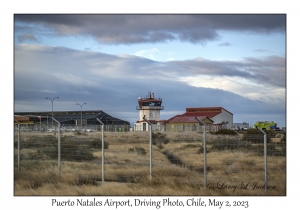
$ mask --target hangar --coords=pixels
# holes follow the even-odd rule
[[[105,125],[120,125],[129,127],[130,123],[127,121],[116,118],[106,113],[101,110],[92,110],[84,111],[84,109],[81,113],[81,111],[55,111],[53,112],[53,116],[56,120],[60,122],[62,126],[66,125],[70,126],[74,126],[81,125],[81,118],[82,120],[82,126],[96,125],[100,125],[100,121],[99,123],[96,118],[100,119],[104,124]],[[15,112],[15,118],[19,116],[24,116],[28,117],[30,122],[33,122],[33,124],[44,124],[44,125],[52,122],[52,112]]]

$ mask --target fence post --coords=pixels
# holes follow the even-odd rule
[[[15,120],[13,121],[16,121],[18,124],[18,171],[20,171],[20,125],[19,121]]]
[[[97,118],[96,119],[99,123],[100,121],[101,126],[102,138],[102,183],[104,183],[104,123],[100,120]]]
[[[145,114],[143,118],[146,122],[147,122],[149,126],[150,144],[150,179],[152,179],[152,124],[146,119]]]
[[[206,159],[206,123],[205,123],[196,117],[194,118],[199,122],[200,126],[202,124],[204,126],[203,137],[203,145],[204,161],[204,186],[206,189],[207,183],[207,174]]]
[[[54,118],[52,118],[54,121],[58,123],[58,170],[60,173],[61,169],[61,145],[60,130],[60,122],[58,121]]]
[[[257,127],[264,135],[264,160],[265,176],[265,192],[267,195],[268,191],[268,185],[267,170],[267,135],[261,128]]]

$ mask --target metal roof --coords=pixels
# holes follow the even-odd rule
[[[87,120],[96,120],[96,118],[102,119],[104,122],[105,120],[104,124],[114,122],[129,124],[131,124],[128,122],[111,116],[104,112],[100,110],[83,110],[82,113],[82,119]],[[53,117],[61,123],[69,121],[74,121],[75,123],[75,120],[81,119],[81,111],[54,111],[53,113]],[[25,116],[29,117],[34,121],[39,121],[38,116],[41,116],[42,121],[48,119],[46,118],[51,119],[52,115],[52,112],[15,112],[15,116]]]
[[[186,110],[189,109],[221,109],[233,115],[232,113],[222,107],[190,107],[186,108]],[[205,112],[200,112],[203,113],[212,113],[209,111]],[[195,113],[197,113],[196,111]]]
[[[198,112],[200,113],[194,112],[190,112],[192,113],[185,113],[182,115],[187,116],[199,116],[197,117],[205,116],[209,118],[212,118],[220,114],[222,112]]]
[[[200,122],[195,119],[195,114],[194,116],[178,115],[174,116],[176,117],[171,118],[166,122],[171,123],[180,122],[184,123],[183,122],[187,123],[191,122],[192,123],[198,123]],[[206,116],[197,116],[199,119],[203,121],[204,119],[208,119],[209,120],[213,123],[213,120],[212,120]]]

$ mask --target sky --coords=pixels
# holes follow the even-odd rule
[[[54,111],[81,110],[77,103],[86,103],[81,109],[86,110],[102,110],[110,115],[133,123],[139,120],[139,112],[136,108],[138,97],[146,97],[149,90],[162,99],[164,108],[161,112],[161,120],[168,119],[178,114],[184,114],[186,107],[222,107],[232,113],[234,123],[248,122],[251,126],[257,121],[276,121],[279,127],[286,127],[286,59],[286,17],[285,13],[263,14],[116,14],[21,14],[16,13],[13,20],[14,32],[14,112],[34,111],[51,111],[51,102],[45,98],[60,97],[54,101]]]

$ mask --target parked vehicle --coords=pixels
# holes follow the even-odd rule
[[[263,121],[259,121],[254,124],[254,128],[261,128],[263,130],[276,130],[277,126],[277,123],[276,123],[272,121],[267,121],[261,122]]]

